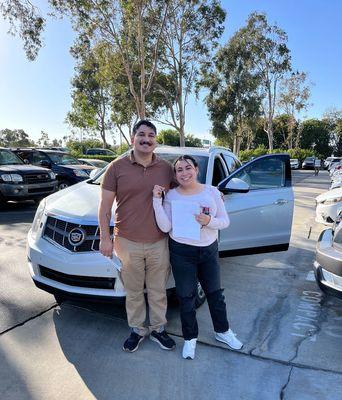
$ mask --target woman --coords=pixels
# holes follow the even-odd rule
[[[153,205],[158,226],[164,232],[169,232],[170,259],[176,286],[176,291],[180,304],[180,312],[184,342],[182,356],[186,359],[194,359],[198,332],[198,327],[196,317],[195,303],[197,290],[197,282],[199,281],[206,295],[214,328],[216,340],[223,342],[233,349],[241,349],[242,345],[230,328],[227,317],[226,306],[220,283],[220,269],[218,261],[218,245],[217,240],[218,230],[229,226],[229,219],[220,193],[215,187],[199,183],[197,179],[199,171],[197,162],[193,157],[185,155],[178,158],[174,164],[175,173],[179,186],[169,191],[165,198],[164,204],[162,205],[163,187],[156,185],[153,190]],[[172,226],[172,205],[177,203],[185,205],[197,206],[200,212],[194,215],[189,214],[187,218],[194,218],[200,226],[198,238],[178,237],[174,235],[175,227]]]

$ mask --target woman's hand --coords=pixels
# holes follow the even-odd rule
[[[201,224],[203,226],[205,226],[209,224],[211,217],[212,216],[202,213],[198,214],[195,214],[195,218],[197,222]]]
[[[163,193],[165,189],[164,187],[157,185],[155,185],[153,189],[153,197],[157,198],[161,198]]]

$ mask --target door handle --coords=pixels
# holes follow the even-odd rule
[[[275,201],[274,200],[273,204],[278,205],[282,205],[288,203],[288,200],[283,199],[279,199]]]

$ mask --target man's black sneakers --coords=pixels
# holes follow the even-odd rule
[[[140,335],[133,331],[132,331],[130,335],[126,340],[124,343],[123,348],[124,351],[133,352],[137,350],[141,341],[144,339],[144,336],[140,336]]]
[[[150,339],[153,341],[158,343],[162,349],[167,350],[171,350],[175,348],[176,344],[174,340],[168,336],[168,335],[164,329],[162,332],[158,332],[154,330],[153,330],[150,335]]]

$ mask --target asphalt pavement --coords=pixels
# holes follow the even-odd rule
[[[222,280],[231,327],[245,344],[241,351],[233,351],[214,340],[207,303],[198,310],[199,337],[195,361],[181,359],[182,342],[178,308],[174,304],[168,308],[168,330],[177,343],[177,349],[168,352],[159,348],[156,343],[146,339],[135,353],[127,354],[120,349],[128,333],[124,307],[120,304],[109,305],[66,301],[59,307],[52,296],[36,289],[30,279],[26,264],[25,238],[34,214],[35,206],[12,204],[0,214],[0,392],[0,399],[178,399],[312,400],[342,400],[342,301],[323,294],[314,281],[312,270],[315,246],[319,233],[324,227],[314,222],[315,197],[329,188],[329,179],[326,170],[315,176],[312,171],[295,171],[293,175],[295,196],[295,209],[290,249],[286,252],[244,256],[221,259]]]

